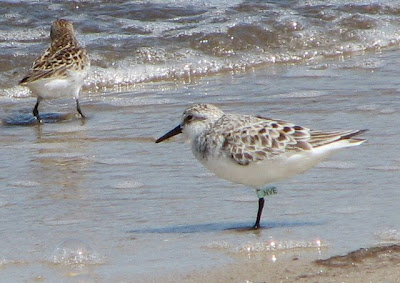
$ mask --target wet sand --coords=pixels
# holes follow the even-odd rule
[[[399,244],[399,185],[398,133],[395,121],[399,121],[398,80],[399,73],[397,64],[400,52],[395,50],[381,55],[349,58],[341,68],[334,66],[314,78],[304,77],[310,69],[306,66],[277,66],[273,69],[280,76],[270,77],[271,69],[260,69],[253,73],[206,78],[185,88],[165,84],[144,86],[140,92],[91,94],[82,105],[89,116],[84,125],[78,118],[62,120],[62,114],[72,103],[67,103],[59,110],[59,101],[45,105],[44,116],[58,121],[24,127],[14,125],[20,121],[30,123],[32,101],[5,102],[2,112],[7,124],[1,127],[0,167],[2,186],[0,205],[3,219],[0,264],[2,282],[29,282],[33,281],[66,282],[271,282],[384,282],[399,282],[397,257],[375,255],[353,265],[316,265],[315,260],[385,243]],[[353,150],[341,153],[307,173],[280,184],[277,195],[270,198],[262,223],[265,228],[258,231],[241,231],[241,227],[249,227],[254,221],[256,201],[254,191],[220,180],[207,172],[194,158],[188,147],[179,139],[156,146],[154,140],[177,123],[183,109],[189,104],[198,102],[213,103],[230,113],[255,113],[282,118],[318,128],[356,129],[369,128],[368,143]],[[70,239],[76,239],[92,252],[70,264],[70,259],[58,258],[54,251]],[[347,67],[372,58],[383,63],[380,73],[362,72]],[[79,246],[72,250],[81,255]],[[314,243],[318,240],[322,245],[321,249]]]
[[[349,1],[185,1],[101,1],[35,1],[2,1],[0,73],[0,234],[0,282],[281,282],[396,282],[399,277],[397,255],[374,252],[353,264],[355,254],[325,262],[314,262],[367,247],[400,243],[400,155],[398,122],[400,118],[400,39],[398,32],[400,26],[398,5],[376,1],[349,4]],[[364,136],[369,141],[361,146],[341,152],[306,173],[276,184],[278,193],[267,200],[260,231],[241,231],[254,223],[257,201],[254,190],[219,179],[205,169],[195,158],[181,136],[163,144],[155,144],[154,140],[177,125],[184,109],[194,103],[213,103],[228,113],[253,114],[285,120],[317,130],[370,129]],[[31,114],[36,101],[18,82],[28,71],[32,62],[48,47],[51,21],[57,17],[73,20],[78,39],[88,50],[92,66],[81,95],[81,106],[87,120],[77,119],[74,98],[42,101],[40,110],[45,123],[38,125]]]
[[[345,255],[335,256],[327,259],[319,260],[313,259],[306,255],[301,253],[297,255],[296,251],[289,252],[278,261],[275,262],[271,261],[271,254],[258,255],[254,258],[243,260],[239,260],[234,264],[211,270],[203,270],[194,272],[187,274],[172,274],[166,277],[160,278],[145,279],[145,281],[160,282],[274,282],[367,282],[400,282],[400,245],[388,245],[356,250]]]

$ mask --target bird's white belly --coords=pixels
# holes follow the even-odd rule
[[[269,159],[257,162],[252,162],[248,165],[240,165],[224,157],[210,157],[207,159],[199,160],[203,165],[217,176],[224,179],[232,182],[242,184],[257,189],[264,188],[267,184],[281,180],[303,172],[309,169],[326,157],[321,155],[316,155],[311,153],[296,154],[289,157],[282,156],[275,159]]]

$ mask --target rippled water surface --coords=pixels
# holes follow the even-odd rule
[[[253,253],[265,253],[278,262],[282,253],[298,248],[299,253],[324,258],[364,247],[400,240],[399,215],[400,154],[398,144],[400,53],[398,38],[400,6],[397,1],[355,2],[348,4],[343,1],[244,1],[191,1],[190,5],[183,1],[119,1],[41,2],[1,1],[0,10],[4,16],[0,21],[0,120],[0,210],[2,216],[0,250],[1,280],[132,281],[157,275],[187,272],[231,263],[240,258],[250,258]],[[258,200],[253,190],[215,178],[196,161],[181,137],[157,145],[153,140],[176,126],[183,110],[189,105],[197,102],[215,103],[227,112],[252,113],[288,120],[316,129],[369,129],[365,136],[369,141],[359,147],[345,150],[307,173],[277,184],[278,194],[267,199],[262,222],[264,229],[253,231],[245,229],[253,224]],[[81,95],[81,106],[88,119],[84,122],[74,116],[74,103],[72,99],[44,101],[40,108],[48,123],[30,126],[35,99],[29,96],[28,90],[16,85],[32,62],[47,47],[49,26],[56,16],[73,20],[80,40],[91,54],[92,68]]]

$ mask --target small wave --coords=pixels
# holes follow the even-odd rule
[[[11,182],[8,184],[13,187],[28,188],[35,187],[39,187],[40,184],[37,182],[26,180],[21,180],[17,181]]]
[[[9,31],[4,31],[0,32],[0,47],[3,48],[11,48],[16,46],[18,41],[20,43],[22,38],[25,42],[33,41],[45,38],[48,36],[48,31],[42,31],[38,30],[32,32],[31,30],[25,29],[27,30],[13,31],[15,30]]]
[[[1,90],[0,93],[2,93],[3,96],[10,98],[24,98],[31,97],[32,95],[28,88],[20,86],[13,86],[15,87],[6,88]]]
[[[47,225],[52,226],[60,226],[77,224],[89,221],[86,219],[59,219],[58,217],[54,217],[52,218],[48,218],[44,219],[44,223]]]
[[[161,81],[177,81],[190,82],[198,77],[213,75],[226,72],[241,72],[269,64],[290,63],[295,64],[368,51],[373,51],[400,45],[399,19],[399,9],[396,4],[375,2],[368,4],[349,4],[345,1],[327,1],[323,4],[311,1],[299,2],[289,6],[283,2],[242,3],[234,1],[230,3],[215,0],[208,3],[178,3],[142,2],[132,5],[127,1],[105,5],[83,2],[79,5],[79,16],[64,3],[56,4],[61,8],[65,7],[65,18],[74,18],[79,40],[84,42],[92,60],[92,69],[85,87],[91,91],[104,91],[121,87],[127,87],[141,83]],[[0,58],[8,62],[15,60],[12,64],[5,64],[6,68],[0,77],[0,83],[10,90],[4,94],[10,97],[23,97],[26,93],[13,89],[11,84],[15,82],[14,73],[30,66],[26,59],[38,56],[45,47],[41,39],[48,38],[49,20],[37,20],[36,14],[43,11],[43,5],[28,6],[23,2],[11,4],[12,9],[6,14],[7,19],[3,22],[8,28],[0,33],[0,45],[7,46]],[[365,62],[361,65],[349,67],[373,70],[381,67],[380,62]],[[47,16],[55,11],[44,9]]]
[[[369,104],[367,105],[361,105],[356,107],[357,110],[362,111],[369,112],[373,112],[381,114],[392,114],[397,112],[398,111],[397,109],[392,107],[382,106],[375,104]]]
[[[115,185],[115,188],[118,189],[138,189],[143,187],[144,185],[144,184],[138,181],[134,180],[128,180],[130,181],[121,182]]]
[[[326,95],[330,94],[329,93],[324,91],[301,91],[296,92],[286,93],[274,95],[269,96],[272,98],[309,98],[318,97]]]
[[[354,163],[350,162],[342,161],[324,161],[318,165],[318,167],[323,168],[340,169],[351,169],[356,167]]]
[[[400,166],[396,165],[390,166],[391,165],[386,166],[382,165],[384,166],[372,166],[367,168],[368,170],[379,171],[400,171]]]
[[[387,229],[376,233],[375,235],[380,241],[387,242],[400,242],[400,231],[399,231],[395,229]]]
[[[272,240],[267,242],[260,242],[248,243],[242,246],[234,248],[233,251],[236,253],[255,253],[269,251],[284,251],[296,249],[307,249],[311,248],[313,249],[317,248],[321,248],[321,240],[316,240],[312,242],[300,241],[274,241]]]
[[[200,76],[207,76],[225,72],[243,71],[268,64],[285,63],[296,63],[371,50],[375,50],[399,44],[400,39],[396,21],[383,21],[382,17],[390,18],[393,6],[373,5],[368,9],[361,5],[359,14],[353,14],[354,5],[350,6],[337,4],[324,6],[322,10],[318,5],[286,7],[267,3],[257,5],[257,13],[252,13],[251,4],[239,4],[219,13],[218,17],[209,11],[201,11],[201,17],[193,18],[190,25],[185,22],[174,22],[171,27],[165,26],[165,21],[158,23],[163,31],[155,33],[156,29],[153,23],[148,35],[143,35],[142,41],[152,37],[155,41],[164,42],[162,46],[150,44],[146,46],[135,45],[135,36],[120,39],[120,47],[131,45],[135,51],[130,54],[123,50],[118,55],[127,54],[122,60],[117,62],[118,69],[113,69],[106,63],[105,69],[97,69],[89,84],[97,88],[113,85],[127,85],[160,80],[177,80],[190,81]],[[379,62],[366,62],[361,68],[375,69],[380,67]]]
[[[57,264],[65,265],[70,266],[78,266],[92,264],[100,264],[104,262],[101,256],[87,243],[81,240],[77,239],[68,239],[61,242],[54,251],[51,256],[50,262]]]
[[[304,241],[297,241],[293,240],[279,241],[274,240],[249,242],[241,245],[238,245],[224,241],[222,242],[214,242],[210,243],[207,247],[211,249],[220,249],[227,250],[235,254],[249,254],[265,252],[282,252],[297,249],[319,249],[328,245],[322,244],[320,240],[316,238],[316,240],[310,242]]]

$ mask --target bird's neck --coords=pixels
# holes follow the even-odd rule
[[[79,44],[75,36],[70,34],[66,34],[61,38],[54,40],[51,44],[51,46],[58,47],[58,48],[61,46],[79,46]]]

